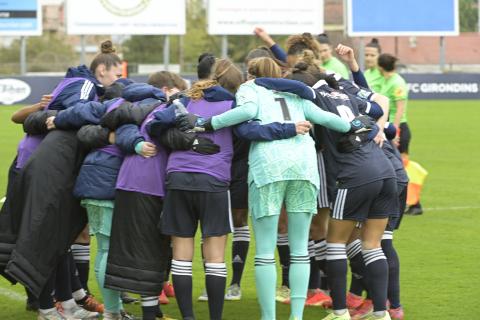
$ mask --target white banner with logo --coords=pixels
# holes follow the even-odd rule
[[[186,13],[185,0],[76,0],[67,0],[66,7],[66,12],[67,34],[87,35],[91,34],[132,35],[170,35],[185,34],[186,26]]]
[[[208,33],[214,35],[252,35],[254,27],[262,27],[270,34],[286,35],[307,32],[315,34],[322,33],[324,26],[324,15],[323,11],[324,5],[324,0],[297,0],[293,2],[290,0],[243,0],[239,1],[235,0],[208,0]]]
[[[31,92],[31,88],[29,84],[24,81],[18,79],[8,78],[0,79],[0,104],[10,105],[19,102],[28,98]]]

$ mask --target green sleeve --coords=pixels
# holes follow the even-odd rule
[[[404,82],[400,82],[400,81],[395,83],[392,89],[391,95],[391,99],[394,101],[406,100],[408,97],[408,90],[407,86]]]
[[[236,101],[237,107],[220,115],[212,117],[211,122],[212,126],[215,130],[230,126],[250,120],[255,117],[258,111],[258,93],[252,88],[251,84],[246,83],[240,87],[236,94]]]
[[[249,102],[244,104],[226,112],[216,116],[212,117],[211,122],[213,129],[217,130],[222,128],[231,126],[253,119],[257,113],[257,103]]]
[[[349,131],[351,127],[350,123],[333,113],[324,111],[317,106],[313,103],[309,101],[305,100],[304,105],[304,110],[305,118],[313,123],[318,124],[330,129],[344,133]]]

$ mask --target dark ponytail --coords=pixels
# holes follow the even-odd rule
[[[327,82],[328,86],[336,90],[340,90],[340,86],[337,80],[336,79],[334,74],[329,74],[321,73],[319,79],[317,80],[324,80]]]
[[[108,40],[101,43],[100,47],[101,51],[93,60],[90,65],[90,70],[94,73],[99,65],[105,65],[106,69],[108,70],[113,66],[121,64],[121,60],[117,54],[116,55],[116,50],[111,41]]]
[[[322,33],[317,36],[317,41],[321,44],[326,44],[330,45],[331,44],[328,36],[326,33]]]
[[[286,77],[287,79],[296,80],[302,82],[308,85],[308,86],[312,86],[318,81],[316,76],[311,72],[307,71],[309,70],[309,66],[307,63],[303,62],[299,62],[292,68],[289,74],[288,73]]]
[[[398,60],[399,59],[390,54],[384,53],[385,54],[381,54],[378,59],[378,66],[384,69],[385,71],[390,72],[395,70],[396,68],[396,64]]]
[[[197,71],[197,76],[199,80],[206,79],[210,77],[212,70],[213,66],[215,65],[216,59],[214,55],[210,53],[204,53],[199,56],[198,60]]]

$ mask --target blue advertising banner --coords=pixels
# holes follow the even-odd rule
[[[403,74],[409,86],[409,99],[446,100],[444,99],[459,100],[480,100],[480,74]],[[63,78],[59,76],[25,76],[21,77],[0,78],[0,105],[23,104],[33,104],[39,102],[42,95],[51,93],[54,88]],[[143,82],[147,80],[147,76],[134,76],[130,78],[137,82]],[[185,79],[192,82],[196,80],[194,76],[184,76]]]
[[[458,0],[404,0],[400,1],[396,0],[348,0],[348,28],[350,36],[433,36],[459,35],[459,21]]]
[[[27,36],[42,35],[42,14],[40,0],[0,0],[0,35],[5,36]]]

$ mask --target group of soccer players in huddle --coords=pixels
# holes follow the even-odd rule
[[[201,247],[205,277],[205,289],[199,300],[208,301],[210,320],[222,319],[224,300],[241,300],[241,278],[247,258],[252,229],[255,243],[255,287],[263,320],[276,320],[275,301],[290,304],[290,319],[302,319],[305,306],[323,307],[329,311],[325,319],[404,319],[400,299],[399,259],[393,244],[393,232],[398,228],[405,206],[408,179],[401,158],[407,155],[410,134],[406,120],[407,87],[404,80],[395,72],[396,57],[383,53],[376,38],[367,44],[365,52],[366,69],[364,73],[359,68],[352,49],[341,44],[333,48],[325,34],[314,36],[308,33],[288,37],[283,50],[261,27],[254,32],[266,44],[247,53],[244,72],[230,61],[205,52],[198,59],[198,79],[189,87],[179,75],[165,71],[152,74],[146,83],[136,83],[121,76],[121,61],[109,41],[102,43],[102,52],[95,57],[90,67],[70,68],[64,80],[38,104],[18,110],[11,119],[23,125],[26,136],[10,169],[7,197],[1,213],[19,225],[8,230],[15,235],[16,243],[4,265],[0,260],[1,273],[10,280],[25,285],[28,296],[27,308],[38,310],[38,320],[83,319],[133,319],[121,306],[130,299],[126,292],[140,294],[143,320],[170,319],[161,312],[159,303],[168,303],[168,297],[175,296],[183,320],[195,319],[192,300],[192,264],[197,226],[201,226]],[[64,250],[49,250],[44,242],[40,249],[49,257],[47,277],[41,278],[24,266],[27,260],[35,268],[34,254],[22,249],[26,230],[47,229],[49,233],[56,232],[38,221],[67,214],[61,211],[75,205],[77,215],[87,214],[89,221],[70,219],[66,227],[75,237],[63,237],[54,245]],[[97,243],[95,270],[103,304],[99,303],[88,291],[89,236],[95,236]],[[228,288],[225,254],[228,233],[232,233],[232,278]],[[275,247],[278,251],[282,271],[281,285],[277,287]],[[352,273],[351,285],[347,291],[348,261]],[[45,208],[45,215],[31,207],[29,202]],[[14,195],[20,191],[24,195],[19,206]]]

